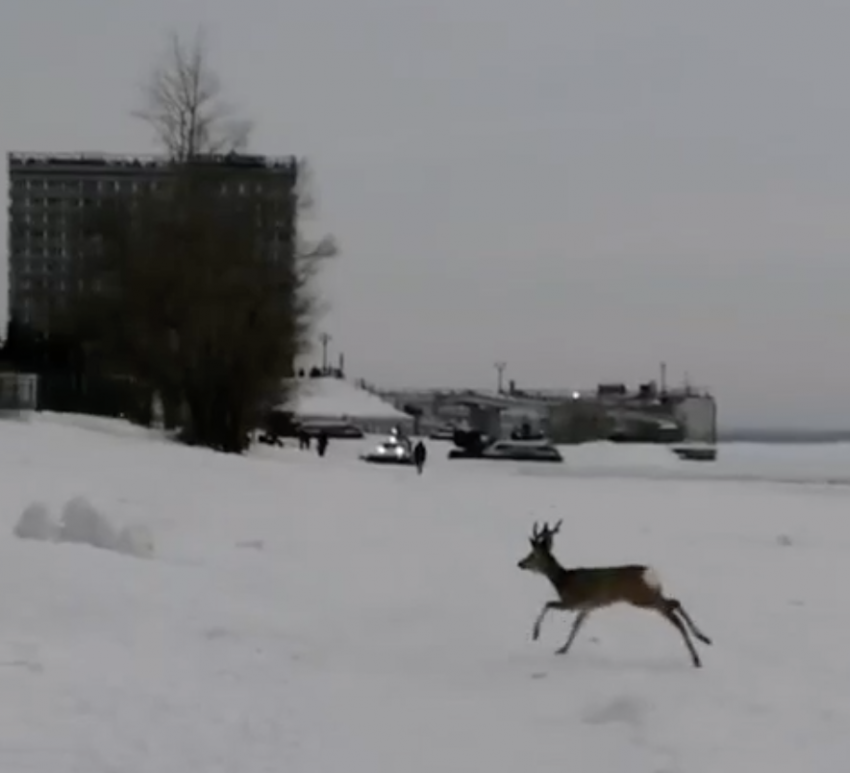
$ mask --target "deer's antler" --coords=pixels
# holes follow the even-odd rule
[[[548,525],[545,521],[541,529],[536,521],[533,526],[532,537],[534,540],[538,540],[552,537],[559,532],[563,519],[560,519],[553,528]]]

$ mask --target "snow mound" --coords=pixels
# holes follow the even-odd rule
[[[113,549],[117,544],[117,532],[106,516],[99,511],[87,500],[83,497],[76,497],[65,504],[59,526],[59,541],[86,544],[105,549]]]
[[[364,419],[395,419],[401,421],[410,421],[409,416],[378,396],[346,380],[333,378],[295,379],[292,384],[296,387],[296,394],[287,408],[303,419],[339,418]]]
[[[14,528],[14,533],[18,538],[42,541],[54,541],[58,535],[58,529],[51,519],[49,508],[42,502],[33,502],[25,508]]]
[[[67,501],[58,524],[53,521],[48,507],[42,502],[33,502],[25,508],[14,528],[14,535],[20,538],[42,541],[86,544],[95,547],[137,557],[151,557],[154,552],[153,537],[148,528],[140,524],[126,525],[120,528],[112,523],[109,518],[96,508],[85,497],[79,496]]]

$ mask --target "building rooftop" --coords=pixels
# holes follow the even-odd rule
[[[9,168],[35,166],[104,166],[138,168],[164,168],[171,164],[171,159],[161,154],[114,154],[95,152],[42,153],[32,152],[11,152],[7,154]],[[206,164],[219,164],[225,166],[234,166],[275,169],[291,167],[295,160],[294,156],[273,157],[254,154],[228,153],[230,154],[212,154],[199,156],[197,160]]]

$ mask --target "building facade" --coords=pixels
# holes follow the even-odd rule
[[[114,156],[99,154],[34,154],[10,153],[8,157],[9,207],[8,230],[9,318],[27,328],[49,335],[55,319],[72,292],[83,291],[84,275],[78,268],[84,239],[80,224],[87,214],[95,211],[110,199],[155,191],[173,175],[174,167],[166,157]],[[245,194],[245,172],[249,170],[259,186],[270,183],[292,191],[296,185],[297,163],[295,159],[230,154],[204,157],[201,162],[217,166],[218,171],[234,171],[232,190],[228,190],[226,182],[221,185],[225,193]]]
[[[584,392],[569,390],[511,390],[498,394],[481,390],[384,390],[377,393],[399,408],[414,407],[423,411],[423,425],[429,428],[438,426],[445,422],[464,423],[493,436],[505,435],[525,423],[542,430],[555,442],[570,443],[608,439],[620,442],[673,443],[685,441],[715,443],[717,434],[717,403],[708,391],[687,387],[660,390],[651,381],[632,391],[624,385],[599,385],[597,389]]]

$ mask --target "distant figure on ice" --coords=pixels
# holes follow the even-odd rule
[[[304,450],[310,450],[311,441],[310,440],[310,434],[303,428],[299,428],[297,433],[299,445],[299,449]]]
[[[413,450],[413,459],[417,469],[418,474],[422,475],[427,456],[427,450],[422,440],[419,440]]]
[[[327,434],[325,430],[321,430],[318,435],[317,440],[317,451],[320,457],[324,457],[328,445],[329,439]]]

